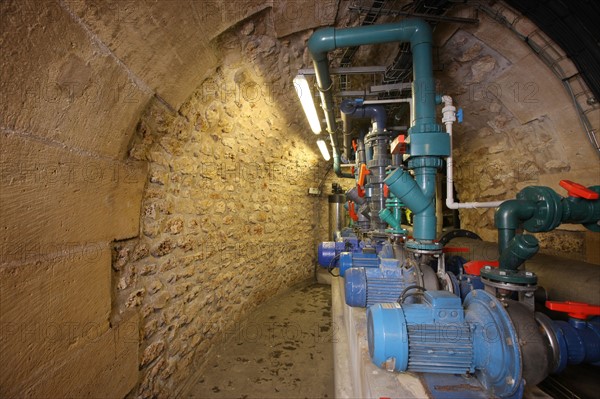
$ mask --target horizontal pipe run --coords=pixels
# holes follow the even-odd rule
[[[308,42],[308,48],[312,58],[316,75],[317,85],[320,94],[328,131],[332,136],[332,143],[337,142],[336,133],[336,124],[332,91],[332,82],[329,69],[328,52],[338,48],[393,42],[410,42],[413,55],[413,88],[412,93],[414,113],[413,127],[415,133],[427,132],[431,130],[436,131],[435,110],[435,82],[433,78],[432,59],[432,35],[430,26],[424,21],[417,19],[407,19],[397,23],[378,25],[363,26],[343,29],[325,28],[316,31],[310,38]],[[332,145],[334,154],[334,161],[338,159],[338,164],[333,166],[337,175],[342,174],[339,165],[339,151],[336,145]]]

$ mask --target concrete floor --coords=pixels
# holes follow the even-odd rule
[[[321,284],[309,284],[293,289],[275,298],[263,305],[245,321],[230,331],[216,357],[208,361],[205,373],[191,390],[188,397],[193,398],[334,398],[333,367],[333,340],[335,336],[331,321],[331,286]]]

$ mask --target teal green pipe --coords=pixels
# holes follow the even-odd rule
[[[427,124],[435,124],[435,82],[433,78],[432,57],[432,35],[430,26],[424,21],[419,19],[407,19],[397,23],[365,26],[341,29],[337,29],[330,27],[317,30],[308,41],[308,48],[313,60],[318,85],[326,116],[328,129],[335,132],[336,128],[335,119],[333,108],[334,103],[331,91],[332,80],[330,76],[327,53],[338,48],[394,42],[410,42],[413,55],[413,105],[415,109],[416,125]]]
[[[539,241],[533,236],[528,234],[516,235],[509,243],[507,247],[501,254],[499,260],[499,265],[501,269],[510,270],[517,270],[521,264],[535,255],[539,249]]]
[[[426,207],[422,210],[418,212],[413,211],[413,235],[416,240],[425,240],[430,241],[436,239],[436,223],[435,204],[436,168],[428,167],[415,168],[415,179],[424,197]]]
[[[432,64],[432,35],[430,26],[424,21],[417,19],[407,19],[397,23],[365,26],[341,29],[337,29],[330,27],[317,30],[308,41],[308,48],[313,60],[317,83],[327,124],[327,128],[335,145],[338,139],[334,137],[337,128],[335,119],[333,95],[331,90],[332,84],[328,62],[328,52],[338,48],[393,42],[410,42],[413,55],[413,85],[412,96],[415,119],[414,124],[411,128],[411,134],[427,134],[423,138],[411,137],[411,155],[426,155],[445,156],[449,155],[450,148],[448,135],[442,132],[441,127],[436,123],[435,112],[436,98]],[[338,146],[333,147],[334,155],[334,161],[339,153]]]
[[[396,229],[401,228],[401,224],[400,220],[395,217],[389,209],[385,208],[379,211],[379,215],[380,219],[384,221],[393,228]]]
[[[536,203],[528,200],[510,200],[502,203],[495,214],[495,226],[498,230],[498,239],[499,253],[502,254],[516,234],[516,231],[523,222],[533,217],[537,208]]]
[[[436,237],[436,222],[434,198],[435,188],[435,168],[424,167],[415,169],[415,173],[417,181],[407,172],[400,167],[388,175],[384,182],[389,188],[390,192],[403,202],[413,213],[413,238],[420,241],[433,241]]]
[[[354,179],[355,175],[351,173],[346,173],[342,172],[341,167],[341,158],[339,153],[334,153],[333,158],[333,169],[336,176],[344,178],[350,178]]]
[[[561,202],[562,208],[562,212],[561,223],[570,223],[583,224],[588,229],[595,232],[600,232],[600,226],[598,222],[600,219],[600,200],[589,200],[581,198],[571,197],[563,198]],[[600,194],[600,186],[592,186],[587,188]]]

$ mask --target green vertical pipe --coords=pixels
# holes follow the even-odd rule
[[[534,236],[526,234],[520,234],[511,239],[504,251],[501,254],[499,258],[499,264],[500,268],[508,270],[517,270],[522,263],[535,255],[539,249],[539,242]]]
[[[435,203],[435,186],[436,168],[430,167],[420,167],[415,169],[415,179],[423,194],[426,207],[419,212],[414,212],[413,217],[413,237],[417,240],[425,240],[430,241],[436,239],[436,226]]]
[[[435,82],[433,78],[432,57],[432,35],[430,26],[425,21],[418,19],[407,19],[397,23],[363,26],[343,29],[327,28],[320,29],[313,34],[308,42],[309,51],[313,59],[317,82],[326,116],[328,129],[334,132],[336,128],[335,117],[333,109],[333,97],[331,91],[332,80],[330,76],[327,53],[335,49],[339,48],[395,42],[410,42],[413,55],[413,79],[414,89],[412,94],[413,104],[415,108],[415,124],[435,124]]]

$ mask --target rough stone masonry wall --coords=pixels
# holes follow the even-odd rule
[[[147,394],[174,387],[165,376],[173,373],[180,382],[183,365],[174,371],[168,342],[156,361],[144,360],[162,346],[160,342],[138,356],[140,306],[126,307],[127,294],[119,295],[111,288],[128,284],[146,292],[138,300],[159,304],[145,283],[141,278],[143,270],[122,281],[129,269],[117,278],[111,266],[124,265],[111,259],[112,242],[127,240],[140,235],[140,215],[152,199],[142,200],[145,185],[160,187],[160,183],[147,183],[148,163],[128,159],[132,136],[147,104],[156,99],[170,110],[180,110],[195,89],[221,62],[222,48],[216,39],[232,26],[264,10],[271,16],[269,38],[282,37],[334,22],[338,1],[273,2],[258,0],[238,0],[231,2],[209,2],[197,0],[138,2],[114,0],[0,1],[0,36],[4,55],[0,67],[0,173],[1,177],[0,204],[0,397],[122,397],[138,383],[138,377],[152,375],[139,392]],[[253,235],[272,242],[274,225],[296,243],[296,222],[312,211],[301,196],[285,201],[289,209],[302,211],[297,218],[283,218],[281,208],[274,212],[261,202],[255,211],[253,201],[286,194],[276,190],[284,184],[277,178],[266,177],[255,185],[254,198],[248,191],[249,181],[219,181],[221,199],[211,202],[215,222],[224,223],[212,237],[197,226],[199,234],[205,234],[205,250],[176,248],[163,259],[209,252],[218,245],[229,246],[234,235],[251,230],[237,219],[254,215]],[[263,139],[227,149],[236,156],[253,147],[260,146],[258,153],[286,157],[278,166],[289,169],[309,166],[315,143],[302,140],[291,117],[284,122],[282,107],[257,105],[245,100],[243,114],[248,115],[250,106],[258,107],[253,119],[271,120],[272,128],[256,122],[250,133]],[[281,281],[292,282],[306,275],[306,258],[289,256],[288,263],[302,266],[273,278],[260,293],[248,290],[249,297],[235,297],[242,304],[254,303],[280,287]],[[166,282],[158,292],[172,295],[161,314],[168,320],[185,297]],[[145,250],[155,254],[168,250],[167,234],[160,237],[165,244],[156,252],[155,242],[144,235],[129,257],[141,256]],[[276,260],[258,258],[242,239],[248,266],[263,271]],[[173,246],[192,236],[190,225],[169,224]],[[288,70],[272,68],[267,72],[290,76],[304,56],[302,45],[299,59],[294,54]],[[214,146],[222,133],[213,126],[201,139]],[[174,325],[169,321],[141,347],[170,337],[159,332]],[[248,195],[245,203],[231,200],[230,185]],[[238,59],[237,64],[259,65],[265,52],[254,48],[257,60]],[[226,271],[236,282],[237,262],[232,260]],[[271,59],[286,55],[279,41]],[[163,198],[167,202],[188,196],[174,192]],[[176,169],[170,175],[183,175],[181,164],[168,159]],[[190,273],[179,265],[168,273],[177,275]],[[156,223],[167,220],[157,204]],[[183,215],[182,207],[171,207],[172,217]],[[301,112],[296,101],[288,113],[298,116]],[[223,107],[216,114],[206,113],[207,124],[223,111]],[[197,122],[191,111],[182,111],[190,121]],[[202,285],[198,297],[205,298],[209,291]],[[236,206],[236,212],[221,212],[223,207]],[[230,107],[225,120],[237,119]],[[151,160],[154,181],[158,162]],[[237,81],[227,74],[228,88]],[[163,275],[158,257],[156,276]],[[192,326],[202,323],[190,317],[188,323]],[[211,161],[223,165],[224,155]],[[239,126],[233,124],[228,131],[240,132]],[[195,277],[181,277],[177,282],[191,281]],[[261,84],[272,78],[270,74],[260,79]],[[175,130],[160,135],[175,137]],[[299,153],[307,154],[305,158],[292,158]],[[256,162],[279,162],[270,158]],[[229,239],[220,237],[234,230]],[[171,189],[177,182],[163,184]],[[175,328],[177,338],[183,328]],[[157,121],[148,115],[144,121]]]
[[[514,198],[522,188],[532,185],[549,186],[562,195],[567,194],[558,184],[561,179],[569,179],[585,185],[599,185],[600,162],[581,125],[570,97],[556,76],[516,34],[481,11],[479,25],[459,27],[451,26],[436,32],[443,68],[439,74],[440,90],[453,96],[457,105],[464,110],[464,123],[454,126],[454,142],[455,184],[460,201],[491,201]],[[581,259],[594,250],[593,233],[586,233],[582,227],[563,225],[553,232],[536,234],[544,252],[567,255]],[[497,241],[492,209],[460,210],[462,227],[475,231],[488,241]],[[544,35],[531,22],[500,4],[495,4],[498,14],[504,16],[521,35],[530,36],[539,42]],[[567,75],[578,72],[566,57],[559,63]],[[600,114],[597,110],[588,114],[593,127],[600,128]],[[588,106],[582,96],[584,109]]]
[[[155,101],[141,119],[131,154],[132,159],[149,162],[150,169],[142,206],[140,238],[115,243],[113,265],[117,313],[133,309],[139,311],[142,328],[140,367],[142,371],[141,383],[136,394],[142,397],[173,395],[194,372],[201,369],[207,353],[222,336],[235,327],[236,322],[263,301],[284,288],[313,275],[317,198],[307,196],[307,188],[314,185],[320,165],[312,138],[308,134],[291,80],[303,61],[307,33],[277,40],[263,17],[232,28],[218,38],[223,60],[211,78],[205,80],[177,114]]]

